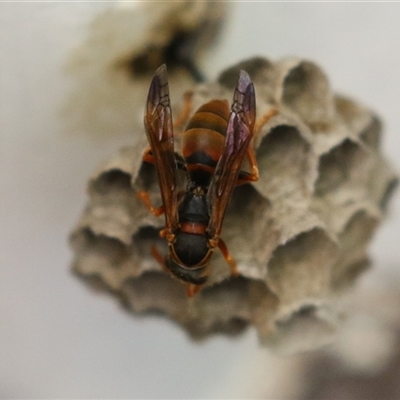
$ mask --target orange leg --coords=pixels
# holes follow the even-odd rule
[[[259,172],[253,146],[252,147],[252,143],[251,143],[246,153],[246,156],[250,165],[251,172],[249,173],[241,171],[236,185],[246,184],[244,183],[254,182],[259,179]],[[256,122],[254,130],[255,134],[257,134],[263,125],[269,121],[269,119],[278,114],[278,109],[271,109],[267,112],[258,120]]]
[[[161,215],[165,212],[164,206],[161,206],[156,208],[151,204],[148,192],[142,191],[141,191],[137,193],[137,197],[141,199],[144,204],[154,216],[158,216],[157,217]]]
[[[259,178],[259,172],[255,155],[253,146],[250,146],[247,151],[247,153],[246,155],[248,159],[250,165],[251,171],[250,175],[248,176],[248,180],[253,181],[257,181]]]
[[[225,259],[229,266],[231,270],[231,275],[234,276],[238,276],[239,274],[238,270],[237,269],[237,265],[235,261],[231,256],[225,243],[222,239],[219,239],[218,244],[218,246]]]
[[[173,243],[175,240],[175,234],[173,234],[169,228],[164,228],[159,232],[159,236],[162,238],[166,239],[168,242],[169,243]]]
[[[165,268],[164,260],[160,253],[159,252],[156,246],[157,245],[153,245],[151,249],[151,253],[155,260],[164,268]]]
[[[187,295],[188,297],[192,297],[198,293],[201,289],[202,285],[194,285],[196,284],[187,283],[186,285],[186,289]]]
[[[164,271],[165,271],[169,273],[171,272],[165,267],[164,259],[157,249],[156,245],[153,245],[151,249],[151,253],[155,260],[160,264]]]
[[[143,161],[153,164],[154,164],[154,158],[152,154],[151,153],[151,147],[149,146],[144,152],[142,157]]]
[[[251,143],[246,153],[246,156],[249,162],[251,171],[250,173],[243,171],[240,172],[238,180],[236,184],[237,185],[246,184],[244,183],[254,182],[258,180],[259,178],[259,172],[256,159],[252,145]]]
[[[274,116],[278,114],[278,110],[275,108],[273,108],[269,110],[256,121],[254,129],[255,134],[256,134],[260,131],[261,127],[265,124]]]

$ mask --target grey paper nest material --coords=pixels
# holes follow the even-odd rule
[[[261,177],[255,184],[238,187],[233,196],[224,222],[222,235],[238,265],[240,277],[232,278],[223,257],[217,251],[212,260],[212,275],[200,293],[191,299],[186,297],[184,286],[164,272],[150,253],[154,244],[165,250],[167,243],[157,235],[164,222],[164,217],[154,218],[135,195],[138,190],[149,189],[153,204],[161,203],[154,167],[141,161],[141,154],[147,146],[144,130],[137,133],[135,146],[123,149],[91,178],[89,185],[89,203],[72,236],[72,243],[75,251],[74,272],[90,282],[99,282],[134,312],[141,313],[155,310],[164,313],[183,326],[193,336],[199,338],[217,332],[236,333],[248,325],[254,325],[264,343],[282,346],[289,351],[322,344],[334,332],[338,314],[334,298],[351,285],[368,264],[367,247],[373,233],[385,213],[387,202],[396,182],[396,177],[379,152],[381,126],[378,117],[364,107],[347,98],[333,94],[325,75],[316,65],[308,61],[291,59],[274,63],[260,58],[246,61],[223,72],[216,83],[198,86],[194,90],[194,109],[211,98],[231,98],[240,69],[247,70],[255,84],[258,116],[262,115],[274,106],[280,113],[261,128],[254,143]]]

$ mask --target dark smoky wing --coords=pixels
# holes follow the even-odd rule
[[[224,149],[213,176],[207,196],[210,212],[210,220],[208,228],[208,232],[211,237],[220,235],[224,215],[233,191],[238,179],[244,157],[252,139],[255,120],[255,96],[254,87],[248,75],[245,71],[241,71],[239,79],[235,91],[226,134]]]
[[[172,113],[170,103],[166,66],[162,65],[156,72],[151,83],[147,100],[144,122],[146,132],[150,145],[154,159],[163,203],[165,211],[166,224],[166,228],[175,229],[178,224],[177,201],[177,166],[174,151],[174,143]]]

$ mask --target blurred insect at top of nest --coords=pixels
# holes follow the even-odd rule
[[[147,192],[142,191],[137,194],[153,214],[157,216],[165,213],[165,228],[160,231],[160,236],[167,239],[169,250],[165,260],[153,246],[153,255],[162,266],[180,280],[186,283],[188,296],[192,296],[200,290],[210,273],[210,260],[215,248],[219,248],[230,267],[232,275],[237,275],[236,263],[229,253],[226,244],[220,236],[225,213],[235,186],[257,180],[259,175],[253,148],[251,143],[255,129],[256,110],[254,85],[246,71],[241,71],[230,108],[227,100],[212,100],[200,107],[190,118],[182,137],[181,157],[176,154],[174,148],[173,122],[169,94],[166,66],[162,65],[156,72],[151,83],[147,100],[144,121],[146,131],[150,146],[143,155],[143,161],[155,164],[163,205],[157,208],[152,206]],[[177,175],[179,169],[186,171],[187,180],[186,189],[179,189]],[[242,171],[242,163],[246,156],[250,166],[250,172]],[[264,122],[277,112],[273,110],[262,118]]]

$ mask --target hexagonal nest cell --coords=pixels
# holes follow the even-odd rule
[[[158,236],[164,225],[164,217],[153,217],[135,194],[144,188],[148,191],[153,204],[162,204],[154,166],[142,162],[142,155],[147,145],[144,129],[133,136],[132,146],[121,149],[120,153],[101,168],[89,181],[89,202],[71,237],[75,257],[72,268],[77,275],[115,295],[133,313],[157,312],[166,315],[179,324],[194,338],[204,338],[214,333],[237,334],[250,325],[255,327],[263,343],[294,350],[319,346],[331,336],[337,324],[339,312],[335,299],[354,283],[359,275],[368,265],[367,247],[373,233],[385,214],[386,206],[398,179],[379,152],[381,124],[378,117],[366,108],[346,98],[334,94],[323,71],[310,61],[291,59],[274,62],[260,58],[252,58],[223,71],[217,81],[193,87],[193,109],[213,98],[231,98],[241,68],[248,71],[255,85],[258,117],[275,107],[279,112],[259,129],[253,141],[261,177],[257,182],[237,187],[229,204],[223,226],[222,236],[238,265],[239,277],[231,277],[229,268],[218,251],[213,257],[210,277],[202,290],[192,298],[186,297],[185,286],[167,274],[151,254],[154,245],[164,254],[167,250],[166,241]]]

